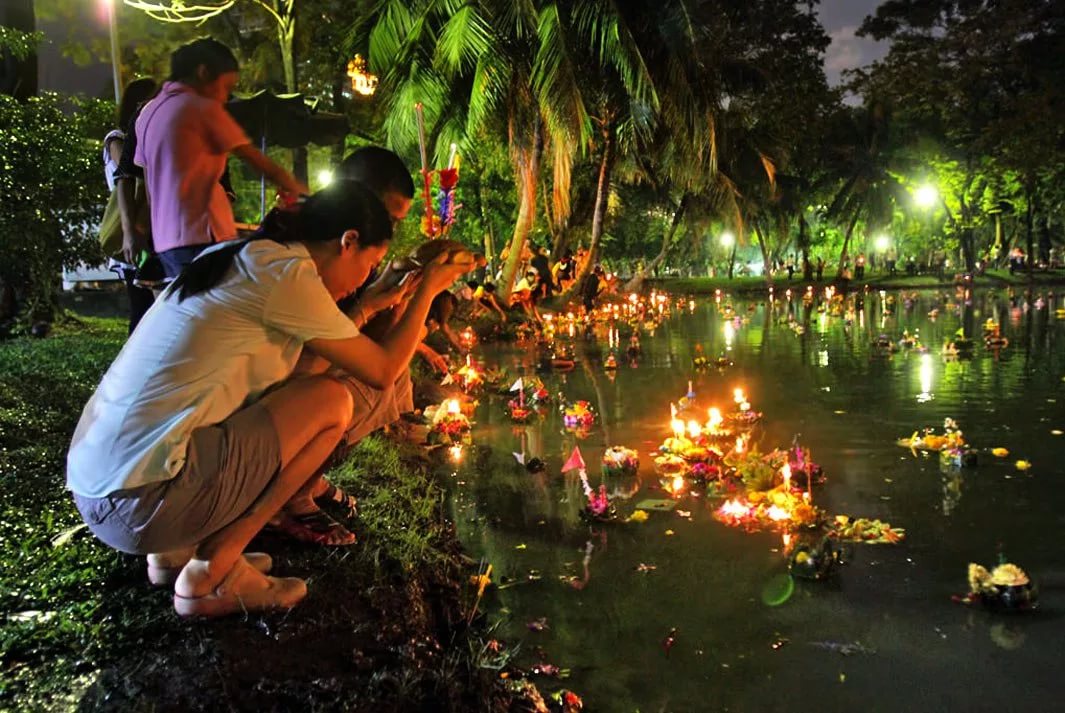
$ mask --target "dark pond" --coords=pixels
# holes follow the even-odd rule
[[[648,521],[589,526],[578,517],[584,500],[577,476],[558,471],[576,442],[553,409],[535,424],[517,428],[506,419],[503,396],[482,395],[474,429],[475,447],[452,475],[453,514],[468,551],[494,565],[494,581],[513,584],[487,594],[484,604],[501,640],[522,645],[517,660],[526,667],[542,661],[570,670],[568,679],[537,678],[543,690],[573,689],[596,711],[1050,710],[1059,708],[1064,685],[1058,652],[1065,637],[1065,435],[1065,364],[1065,315],[1061,298],[1039,301],[998,293],[926,293],[850,296],[837,316],[804,309],[800,300],[733,301],[741,320],[726,320],[711,297],[674,313],[642,337],[643,354],[632,367],[624,356],[614,379],[601,366],[607,350],[607,329],[573,339],[578,365],[571,373],[543,376],[550,392],[590,401],[602,418],[580,445],[596,486],[603,447],[621,444],[641,451],[639,477],[606,480],[623,519],[645,498],[665,498],[648,454],[669,434],[669,404],[685,393],[692,378],[700,407],[729,405],[733,388],[741,385],[764,418],[754,437],[762,452],[789,445],[796,433],[824,468],[828,482],[813,492],[816,503],[831,513],[883,519],[907,530],[902,545],[853,545],[849,561],[830,582],[790,581],[780,535],[729,528],[711,517],[719,502],[692,495],[680,498],[675,512],[651,512]],[[968,563],[996,564],[999,551],[1027,570],[1041,587],[1041,609],[1029,615],[998,615],[952,602],[951,595],[966,593]],[[969,442],[980,450],[977,468],[944,473],[937,458],[915,455],[895,442],[926,426],[941,428],[946,417],[955,418]],[[1010,345],[995,351],[979,343],[971,360],[946,361],[939,350],[963,323],[975,336],[988,318],[998,320]],[[514,376],[534,367],[534,348],[517,345],[479,346],[478,358],[505,365]],[[878,353],[871,343],[880,332],[898,340],[904,329],[918,334],[931,352]],[[726,352],[736,366],[695,375],[691,365],[697,344],[712,358]],[[548,462],[545,474],[530,475],[513,456],[523,451]],[[543,618],[547,628],[533,632],[527,623]],[[619,325],[623,351],[631,328]],[[1005,459],[989,453],[998,446],[1010,450]],[[1032,462],[1027,472],[1014,467],[1022,459]],[[666,637],[676,630],[667,655]]]

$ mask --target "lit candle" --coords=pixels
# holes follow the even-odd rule
[[[742,453],[744,449],[744,442],[742,437],[737,436],[735,444],[735,451],[738,453]]]
[[[702,428],[700,424],[695,420],[690,420],[687,425],[687,430],[689,435],[692,440],[696,439],[702,433]]]
[[[688,388],[687,393],[689,397],[693,396],[694,394],[693,389],[693,385],[691,380],[689,380],[688,383]]]
[[[459,414],[461,410],[460,402],[456,399],[452,399],[447,402],[447,414]]]
[[[715,407],[711,407],[708,411],[709,418],[708,425],[709,430],[714,431],[721,425],[723,418],[719,409]]]
[[[743,403],[745,400],[743,389],[737,386],[734,390],[734,401],[738,404]]]
[[[685,426],[684,422],[680,419],[674,418],[671,423],[672,430],[675,438],[680,439],[684,437],[685,433]]]
[[[783,481],[784,489],[790,492],[791,486],[791,471],[790,464],[786,462],[782,467],[781,472],[783,477]]]
[[[451,143],[450,146],[448,162],[447,167],[450,169],[455,167],[455,163],[457,151],[457,143]]]
[[[791,533],[785,532],[782,537],[783,549],[786,552],[790,550],[792,542],[792,537]]]

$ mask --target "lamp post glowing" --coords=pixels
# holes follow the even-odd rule
[[[121,74],[119,45],[115,3],[119,0],[101,0],[108,17],[113,80],[115,101],[116,105],[120,103],[121,99]]]
[[[736,239],[734,235],[731,231],[724,231],[720,237],[720,241],[723,247],[727,249],[731,249],[729,264],[728,277],[731,280],[733,276],[735,256],[736,254]]]
[[[939,196],[937,189],[930,184],[925,184],[917,188],[914,194],[914,200],[917,205],[922,208],[931,208],[937,203]]]

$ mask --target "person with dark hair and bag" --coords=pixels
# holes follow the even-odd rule
[[[267,554],[241,554],[251,540],[265,525],[317,534],[323,544],[352,544],[355,537],[313,502],[324,486],[319,473],[350,424],[353,398],[338,380],[327,375],[291,376],[298,357],[305,348],[365,383],[381,388],[394,382],[415,351],[433,297],[470,268],[437,261],[426,265],[395,329],[378,343],[365,337],[335,303],[357,287],[387,251],[393,228],[387,211],[370,191],[351,181],[337,181],[253,239],[226,242],[203,251],[159,297],[104,376],[82,413],[67,458],[67,485],[88,528],[107,545],[124,552],[148,555],[148,575],[153,584],[174,587],[174,607],[181,616],[213,616],[296,605],[307,592],[303,579],[267,577],[272,562]]]
[[[210,245],[235,238],[237,233],[231,204],[219,182],[230,155],[238,157],[254,171],[293,196],[308,193],[307,187],[253,146],[249,139],[224,106],[239,78],[239,65],[231,50],[217,40],[202,38],[180,47],[171,55],[171,73],[157,96],[142,110],[136,122],[137,143],[135,161],[144,171],[151,211],[151,237],[168,279],[176,278],[198,253]],[[146,245],[131,245],[130,250],[143,249]]]
[[[141,106],[156,93],[158,86],[153,78],[139,78],[129,83],[123,93],[118,109],[118,128],[108,133],[104,138],[103,157],[106,181],[111,193],[101,229],[100,241],[105,254],[109,257],[108,268],[116,273],[125,284],[129,303],[129,334],[133,331],[155,299],[150,287],[140,285],[137,277],[138,265],[143,263],[145,256],[132,254],[132,250],[125,250],[127,243],[132,244],[132,234],[147,232],[147,205],[142,192],[138,203],[136,187],[136,175],[122,173],[122,158],[126,153],[126,143],[133,143],[134,123]]]

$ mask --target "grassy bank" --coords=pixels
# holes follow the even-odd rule
[[[341,550],[312,549],[281,542],[258,543],[274,555],[277,573],[309,578],[310,596],[294,611],[192,624],[179,621],[172,612],[169,593],[148,588],[142,559],[123,555],[101,545],[83,528],[63,486],[65,452],[82,407],[124,340],[124,327],[119,320],[87,320],[81,325],[59,328],[50,339],[0,342],[0,612],[0,709],[37,710],[411,710],[505,710],[510,702],[495,672],[479,665],[482,648],[477,632],[464,625],[470,570],[442,509],[444,494],[426,468],[418,466],[396,444],[379,437],[368,438],[331,473],[360,498],[360,515],[353,525],[360,544]]]
[[[724,277],[670,278],[650,279],[646,281],[647,286],[684,294],[710,294],[719,289],[724,292],[742,293],[747,292],[758,293],[767,291],[767,281],[761,276],[744,276],[731,279]],[[1031,286],[1038,288],[1065,284],[1065,271],[1055,270],[1033,273],[1030,280],[1027,274],[1010,275],[1008,270],[988,270],[985,274],[974,278],[973,284],[978,287],[997,288],[1012,287],[1016,289],[1025,289]],[[867,286],[871,289],[916,289],[949,288],[954,285],[953,275],[948,275],[946,279],[940,281],[935,275],[919,275],[909,276],[902,274],[892,275],[876,273],[868,275],[864,280],[850,280],[850,288],[855,289]],[[773,280],[774,290],[802,289],[811,284],[816,286],[832,284],[833,278],[828,276],[820,282],[804,282],[798,273],[791,281],[785,276],[776,276]]]

